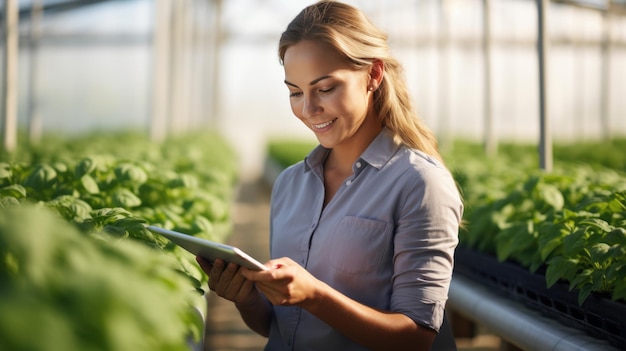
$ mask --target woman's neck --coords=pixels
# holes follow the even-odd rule
[[[382,129],[382,126],[378,128],[368,128],[361,131],[368,134],[359,135],[359,138],[353,138],[350,142],[335,146],[331,151],[326,160],[324,165],[326,170],[335,170],[342,174],[348,173],[352,173],[352,166],[354,163],[362,154],[376,137]]]

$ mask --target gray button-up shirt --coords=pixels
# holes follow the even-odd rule
[[[405,314],[419,324],[438,330],[442,322],[453,266],[454,250],[458,242],[458,230],[463,210],[463,206],[454,181],[448,170],[435,159],[421,152],[396,143],[390,131],[384,128],[353,166],[353,175],[345,180],[332,199],[324,209],[323,163],[330,151],[320,146],[313,150],[305,160],[283,171],[274,184],[271,209],[270,252],[272,258],[289,257],[303,266],[316,277],[351,298],[371,307]],[[266,350],[365,350],[307,312],[297,307],[274,306],[275,313]]]

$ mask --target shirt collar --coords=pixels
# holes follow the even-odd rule
[[[400,143],[396,142],[393,134],[388,128],[384,127],[363,153],[360,158],[361,159],[377,169],[381,169],[391,158],[397,151],[400,147]],[[313,149],[305,159],[305,171],[309,171],[318,167],[321,167],[331,150],[319,145],[314,149]]]

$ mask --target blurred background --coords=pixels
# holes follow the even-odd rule
[[[302,150],[289,143],[282,144],[299,161],[315,140],[311,132],[292,115],[276,48],[281,33],[295,14],[315,0],[0,0],[0,237],[18,239],[18,225],[37,224],[44,228],[29,231],[44,238],[47,230],[70,231],[42,220],[15,220],[6,209],[20,203],[36,202],[56,209],[86,233],[108,228],[155,246],[142,223],[154,223],[220,241],[228,239],[260,258],[268,253],[269,188],[255,181],[267,175],[266,158],[272,140],[306,141]],[[561,257],[565,231],[542,225],[547,214],[574,218],[576,233],[596,232],[585,244],[624,232],[624,176],[623,140],[626,130],[626,0],[344,0],[359,7],[388,34],[391,50],[403,63],[412,97],[420,116],[435,133],[446,156],[457,150],[453,171],[468,204],[465,217],[477,226],[459,236],[464,247],[524,262],[537,258],[540,245],[535,239],[546,234],[555,253],[530,263],[543,266],[548,258]],[[28,274],[1,275],[14,272],[11,245],[0,245],[0,304],[0,346],[34,344],[46,346],[37,350],[69,349],[37,335],[55,335],[53,325],[89,331],[75,334],[77,342],[97,343],[96,333],[118,324],[115,313],[122,311],[125,318],[144,316],[89,301],[91,291],[112,291],[120,294],[116,303],[147,301],[139,291],[155,297],[154,289],[137,286],[133,296],[114,284],[155,276],[138,265],[127,273],[108,276],[109,264],[82,263],[76,267],[100,267],[101,280],[76,279],[70,268],[38,260],[42,269],[64,279],[64,284],[85,281],[84,300],[62,296],[52,302],[39,298],[59,289],[38,286]],[[450,295],[456,337],[466,339],[460,350],[518,350],[504,341],[525,345],[543,338],[534,334],[527,339],[522,329],[568,341],[571,334],[561,337],[559,324],[538,324],[538,317],[493,318],[466,312],[463,298]],[[222,317],[238,315],[209,300],[204,321],[169,319],[152,308],[159,305],[180,318],[179,310],[168,304],[147,305],[146,313],[160,322],[146,333],[142,323],[119,323],[130,332],[119,334],[121,339],[168,346],[163,341],[174,334],[159,331],[177,330],[186,337],[204,326],[208,341],[220,343],[220,336],[239,341],[247,329],[238,317],[230,323]],[[617,272],[626,260],[626,235],[619,243],[608,242],[622,255],[603,260],[582,260],[577,274]],[[596,311],[576,317],[593,320],[584,327],[600,329],[618,336],[622,350],[625,332],[622,309],[605,307],[602,312],[612,324],[598,324]],[[549,169],[552,142],[561,148],[561,170],[554,174],[534,172],[536,151],[540,150],[540,168]],[[617,275],[600,287],[624,300],[624,275]],[[96,304],[111,318],[83,318],[91,313],[67,312],[66,301],[78,311],[91,311]],[[522,282],[523,291],[542,300],[541,311],[546,313],[549,300]],[[68,323],[39,323],[42,308]],[[587,281],[571,276],[588,294],[601,280]],[[506,158],[479,157],[506,153],[506,144],[524,144],[521,152],[509,147]],[[191,133],[204,130],[217,131],[233,148],[237,156],[212,133]],[[196,268],[190,274],[197,286],[207,277]],[[502,342],[482,330],[501,327]],[[453,293],[472,286],[455,279]],[[479,349],[473,342],[484,335],[489,345]],[[144,143],[179,136],[161,145]],[[486,298],[490,308],[497,307],[499,299]],[[176,304],[181,298],[170,291],[169,301]],[[230,201],[236,192],[239,196],[230,213]],[[241,188],[233,189],[236,177],[243,180]],[[60,242],[59,247],[76,253],[73,247]],[[23,240],[25,244],[39,243],[38,239]],[[115,156],[100,157],[103,149]],[[519,186],[528,191],[519,197]],[[133,210],[119,214],[119,207]],[[27,163],[11,162],[12,156]],[[490,206],[496,200],[505,207]],[[208,342],[205,349],[218,350]],[[490,274],[496,265],[486,265]]]
[[[311,0],[2,0],[2,72],[2,122],[5,148],[11,148],[11,129],[25,130],[34,141],[43,132],[78,134],[96,130],[142,129],[158,140],[166,135],[206,126],[220,130],[236,147],[244,174],[256,176],[261,170],[267,140],[274,137],[312,138],[311,134],[291,113],[276,52],[279,36],[290,20]],[[521,0],[363,0],[346,2],[362,8],[388,34],[392,51],[404,63],[411,92],[421,117],[437,133],[443,146],[452,138],[538,142],[540,133],[539,6],[543,1]],[[598,140],[626,134],[626,0],[562,0],[546,1],[545,110],[550,136],[556,140]]]

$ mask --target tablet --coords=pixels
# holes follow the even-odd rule
[[[227,262],[231,262],[250,269],[257,270],[267,270],[267,267],[252,257],[236,247],[211,241],[159,227],[149,225],[145,227],[152,232],[164,236],[174,243],[195,255],[203,257],[211,262],[218,258],[222,259]]]

